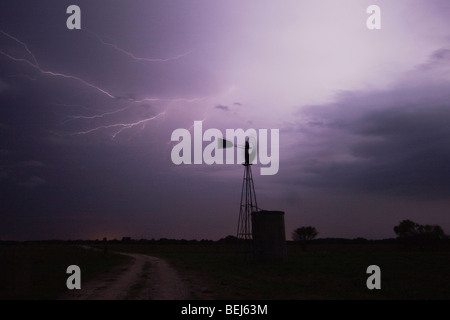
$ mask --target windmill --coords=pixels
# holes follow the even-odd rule
[[[237,229],[237,239],[236,254],[243,254],[246,259],[251,257],[253,254],[252,219],[252,213],[259,210],[257,202],[251,167],[257,151],[256,142],[253,138],[252,146],[250,146],[250,138],[247,138],[245,142],[245,146],[237,145],[234,147],[244,149],[245,155],[245,160],[242,164],[244,167],[244,173],[241,192],[240,208]],[[219,147],[223,149],[233,147],[233,143],[223,139],[219,139]]]
[[[246,139],[244,146],[240,145],[233,146],[233,142],[222,139],[218,139],[219,147],[223,149],[232,147],[239,148],[244,150],[245,159],[242,164],[244,167],[244,174],[242,184],[240,206],[237,230],[237,237],[236,256],[239,254],[243,255],[246,260],[265,261],[281,261],[286,259],[286,244],[284,215],[284,211],[272,211],[262,210],[258,207],[252,173],[251,167],[252,163],[256,156],[257,150],[256,140],[251,137]]]

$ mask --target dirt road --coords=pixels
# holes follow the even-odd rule
[[[129,265],[123,266],[95,280],[84,284],[82,282],[81,290],[73,290],[64,295],[61,299],[88,300],[124,300],[128,299],[137,300],[180,300],[189,299],[188,291],[174,269],[167,263],[163,260],[158,258],[140,254],[120,253],[133,258]]]

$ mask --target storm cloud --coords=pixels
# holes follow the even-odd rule
[[[401,219],[409,218],[422,224],[440,224],[448,234],[450,227],[448,216],[450,189],[449,159],[450,9],[448,0],[376,0],[382,11],[382,30],[368,30],[366,26],[368,0],[324,1],[303,0],[267,1],[252,0],[200,1],[76,1],[82,12],[82,30],[68,30],[66,9],[72,2],[55,0],[21,1],[5,0],[0,5],[0,239],[99,238],[219,238],[235,233],[242,185],[242,165],[176,165],[171,161],[172,132],[181,127],[192,133],[194,121],[201,121],[203,129],[280,129],[280,171],[274,176],[254,176],[258,205],[265,209],[285,210],[287,233],[302,225],[315,225],[322,236],[382,238],[393,236],[392,226]]]
[[[297,155],[302,161],[294,183],[334,190],[346,190],[357,193],[364,192],[434,199],[448,198],[450,194],[450,125],[450,93],[447,89],[450,84],[448,74],[442,70],[450,70],[450,58],[446,50],[439,50],[431,55],[430,62],[419,66],[409,73],[408,77],[397,83],[389,90],[345,92],[339,94],[333,103],[300,108],[297,112],[297,123],[286,125],[285,129],[301,136],[300,140],[309,140],[311,145],[315,142],[318,146],[310,146],[308,155],[303,152]],[[428,80],[430,74],[434,75],[432,84]],[[294,167],[296,162],[290,161]]]

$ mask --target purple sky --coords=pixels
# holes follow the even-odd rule
[[[66,9],[73,1],[18,1],[6,0],[0,6],[0,240],[101,238],[105,237],[218,239],[236,232],[243,169],[242,165],[174,165],[171,160],[171,133],[178,128],[190,128],[196,120],[203,120],[203,129],[280,129],[280,169],[276,176],[259,176],[259,165],[254,166],[254,179],[258,203],[263,209],[284,211],[288,236],[297,227],[311,225],[318,229],[320,237],[362,237],[374,239],[394,237],[393,228],[402,219],[411,219],[422,224],[440,224],[450,234],[450,19],[450,4],[447,0],[387,1],[383,0],[275,1],[200,0],[166,1],[75,1],[81,8],[82,30],[69,31],[66,27]],[[371,31],[366,28],[366,8],[373,3],[379,5],[382,13],[382,29]]]

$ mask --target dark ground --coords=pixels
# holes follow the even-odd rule
[[[106,272],[116,266],[127,262],[126,258],[111,253],[115,251],[142,253],[163,258],[175,268],[181,277],[190,286],[193,299],[241,299],[245,300],[330,299],[450,299],[450,251],[448,245],[436,247],[414,247],[388,243],[326,243],[317,242],[308,247],[306,252],[296,245],[288,245],[288,259],[282,262],[258,263],[246,261],[235,254],[235,245],[209,242],[168,241],[156,242],[124,242],[116,241],[108,244],[108,254],[83,249],[73,243],[67,244],[0,244],[0,299],[57,299],[66,289],[65,285],[67,277],[66,271],[67,265],[76,264],[81,267],[83,282]],[[366,272],[368,265],[378,265],[381,269],[381,290],[367,290],[366,281],[369,276]],[[89,244],[102,248],[102,244],[90,242]]]

